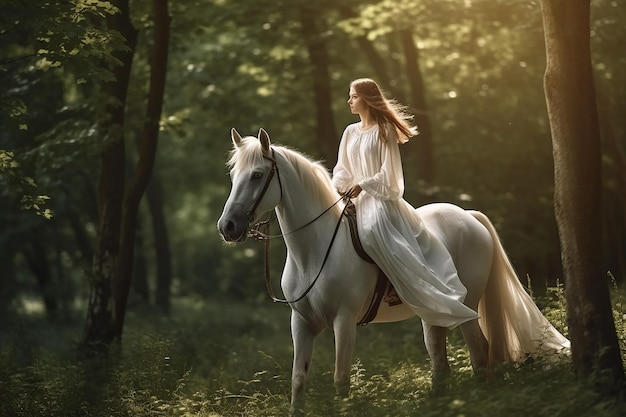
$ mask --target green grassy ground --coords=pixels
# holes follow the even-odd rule
[[[122,346],[107,358],[81,358],[73,344],[80,332],[80,316],[64,325],[50,325],[36,315],[16,315],[5,328],[0,351],[0,416],[282,416],[288,414],[290,390],[291,345],[288,307],[266,303],[252,305],[186,299],[176,301],[171,318],[165,318],[147,310],[137,309],[130,314]],[[490,382],[473,377],[467,353],[458,331],[451,332],[449,354],[453,372],[448,392],[434,396],[430,390],[430,367],[422,340],[420,322],[416,319],[398,323],[359,328],[350,399],[336,399],[332,382],[334,356],[332,334],[327,331],[318,339],[307,394],[308,416],[495,416],[626,416],[626,405],[597,395],[589,384],[574,377],[568,358],[539,357],[521,366],[503,366]],[[557,296],[548,306],[545,314],[558,323],[564,316]],[[622,339],[624,335],[623,309],[615,313]]]

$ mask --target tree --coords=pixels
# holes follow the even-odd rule
[[[27,209],[32,209],[38,214],[47,219],[52,218],[52,211],[45,207],[49,197],[45,195],[37,195],[36,184],[33,179],[23,174],[20,169],[20,164],[15,160],[13,152],[0,149],[0,180],[0,184],[5,185],[12,192],[19,196],[22,208]]]
[[[135,171],[129,183],[125,182],[124,166],[126,157],[124,135],[126,97],[130,80],[130,70],[138,33],[130,21],[129,0],[119,0],[114,2],[121,12],[108,18],[110,28],[119,31],[127,40],[128,49],[119,54],[120,65],[114,69],[115,79],[103,87],[110,97],[106,102],[107,126],[107,138],[101,153],[101,165],[99,189],[99,213],[98,242],[95,253],[91,281],[91,291],[82,343],[89,345],[102,343],[107,344],[113,340],[121,338],[131,280],[138,209],[141,198],[148,184],[154,163],[163,101],[168,52],[170,19],[167,0],[153,0],[154,39],[149,91],[138,160]]]
[[[420,70],[420,65],[419,50],[416,46],[413,31],[409,29],[402,29],[399,33],[404,52],[406,73],[411,93],[410,105],[413,106],[415,115],[415,123],[419,130],[420,135],[417,139],[417,147],[415,151],[418,169],[418,174],[420,179],[431,185],[434,179],[434,168],[432,129],[430,118],[428,114],[428,107],[425,97],[425,87],[422,74]]]
[[[319,27],[319,6],[307,1],[300,6],[300,15],[303,37],[306,43],[311,69],[312,80],[313,84],[312,89],[314,94],[316,119],[316,134],[321,153],[329,166],[334,166],[336,162],[336,149],[338,145],[335,135],[335,124],[332,109],[332,105],[329,66],[330,65],[325,34]]]
[[[544,27],[547,63],[544,79],[544,88],[552,136],[555,176],[555,212],[561,244],[561,254],[565,278],[568,318],[574,366],[581,376],[606,377],[604,388],[623,388],[624,374],[611,308],[609,289],[602,270],[601,177],[601,145],[591,62],[590,41],[590,0],[541,0]]]
[[[151,217],[152,229],[154,237],[154,243],[156,259],[156,266],[157,282],[155,298],[155,303],[164,313],[170,313],[170,291],[173,273],[172,268],[170,242],[169,234],[167,229],[163,207],[162,188],[160,177],[154,174],[146,192],[146,196]]]
[[[108,2],[77,0],[58,2],[24,2],[17,0],[5,0],[0,6],[0,38],[0,83],[4,87],[0,99],[0,123],[3,127],[0,140],[0,151],[0,198],[9,200],[10,205],[3,205],[1,227],[5,234],[0,240],[0,251],[6,252],[2,264],[9,273],[2,276],[10,286],[14,278],[33,276],[37,281],[48,313],[54,314],[68,304],[61,302],[72,296],[71,286],[60,289],[66,273],[60,271],[59,254],[67,255],[73,252],[63,224],[68,222],[76,233],[79,250],[87,253],[89,244],[81,219],[90,207],[88,198],[82,191],[92,185],[88,178],[92,160],[92,149],[87,135],[92,118],[86,116],[91,108],[91,87],[112,76],[101,62],[111,62],[111,52],[121,47],[120,35],[102,29],[99,23],[107,15],[115,13],[115,8]],[[15,211],[21,205],[49,219],[54,208],[54,220],[48,223],[33,221]],[[28,272],[25,276],[20,270],[18,252],[27,260]],[[3,291],[3,302],[13,294]],[[55,195],[49,201],[47,195]]]

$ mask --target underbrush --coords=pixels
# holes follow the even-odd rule
[[[95,416],[196,416],[200,417],[237,416],[286,416],[289,408],[292,347],[289,332],[289,308],[268,303],[247,306],[222,302],[186,299],[176,302],[171,318],[165,318],[148,310],[137,309],[130,313],[123,343],[106,357],[81,357],[67,339],[64,345],[57,338],[79,334],[81,322],[77,319],[73,328],[57,334],[44,321],[25,318],[13,320],[12,343],[2,343],[0,351],[0,416]],[[435,396],[431,391],[430,365],[423,345],[420,322],[414,319],[399,323],[367,326],[359,329],[349,399],[336,399],[333,384],[334,348],[331,332],[325,332],[318,339],[307,391],[307,415],[313,417],[344,416],[374,417],[381,416],[482,416],[593,416],[614,417],[626,415],[626,406],[597,394],[589,383],[574,377],[568,357],[549,355],[531,358],[523,365],[503,365],[488,378],[473,376],[467,351],[458,330],[451,332],[448,353],[452,370],[448,391]],[[566,332],[561,289],[557,288],[540,301],[547,317],[562,331]],[[621,299],[617,298],[614,306],[616,326],[624,350],[625,312]]]

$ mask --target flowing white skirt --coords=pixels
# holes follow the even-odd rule
[[[401,300],[413,309],[417,315],[430,325],[452,328],[464,322],[478,318],[478,314],[463,304],[467,291],[461,282],[450,254],[441,242],[430,233],[413,207],[403,199],[395,200],[379,200],[364,192],[354,201],[357,211],[359,235],[365,250],[383,271],[395,288]]]

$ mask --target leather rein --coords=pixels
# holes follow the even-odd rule
[[[332,237],[326,252],[321,266],[316,276],[304,292],[299,296],[292,300],[283,299],[276,297],[271,285],[269,261],[269,238],[283,237],[301,230],[312,224],[329,211],[341,201],[349,198],[342,196],[329,207],[312,220],[297,228],[288,232],[275,235],[269,235],[270,223],[273,219],[257,222],[248,233],[248,236],[257,240],[264,242],[264,258],[265,282],[268,293],[273,302],[278,303],[291,304],[302,300],[312,289],[318,280],[328,259],[348,204],[344,207],[335,227]],[[247,216],[250,224],[255,215],[255,212],[268,189],[275,173],[279,183],[281,196],[279,202],[282,200],[283,193],[283,189],[279,171],[275,156],[274,149],[271,149],[272,152],[271,157],[264,154],[263,157],[272,163],[272,167],[262,190]],[[263,227],[264,231],[259,230]]]

